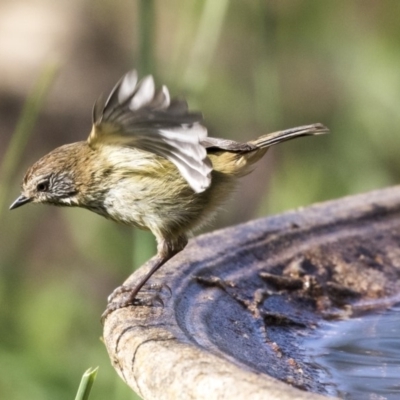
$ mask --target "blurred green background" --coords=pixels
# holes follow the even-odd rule
[[[90,130],[92,103],[102,93],[106,93],[125,72],[134,67],[145,73],[153,73],[159,83],[167,83],[172,94],[185,94],[192,108],[203,110],[210,135],[245,141],[271,131],[321,121],[331,129],[332,135],[297,140],[273,148],[252,174],[243,179],[235,195],[216,219],[213,229],[325,200],[396,184],[400,177],[399,143],[400,69],[400,3],[396,0],[276,0],[272,1],[186,0],[101,0],[0,0],[0,220],[0,399],[70,399],[74,397],[81,375],[89,366],[101,366],[91,398],[99,400],[136,398],[113,371],[101,339],[102,332],[99,317],[106,305],[106,296],[155,251],[153,236],[117,225],[83,210],[30,206],[8,213],[8,206],[19,193],[19,184],[27,167],[56,146],[86,138]],[[28,96],[27,114],[20,120]]]

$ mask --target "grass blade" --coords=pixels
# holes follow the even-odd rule
[[[86,371],[85,372],[82,377],[75,400],[88,400],[90,393],[92,387],[96,378],[98,370],[98,367],[94,368],[90,368]]]

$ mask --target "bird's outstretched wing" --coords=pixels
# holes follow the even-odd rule
[[[117,145],[138,148],[161,156],[169,160],[176,165],[181,174],[195,192],[202,192],[210,185],[212,165],[207,156],[206,149],[199,143],[208,135],[205,127],[201,125],[202,117],[201,113],[189,112],[187,102],[183,99],[170,99],[169,91],[166,86],[156,89],[152,76],[147,76],[138,82],[137,71],[129,71],[116,85],[105,102],[98,99],[93,109],[93,128],[88,139],[88,143],[93,149],[106,145]]]

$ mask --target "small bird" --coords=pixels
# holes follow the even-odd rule
[[[21,195],[10,205],[11,210],[28,203],[38,203],[85,208],[114,221],[151,231],[157,239],[157,255],[153,258],[150,270],[131,290],[126,304],[131,304],[142,287],[154,273],[169,259],[184,249],[191,234],[210,219],[234,188],[238,178],[251,172],[253,164],[262,158],[270,146],[298,137],[327,133],[329,129],[318,123],[271,133],[245,143],[224,139],[208,137],[207,130],[202,124],[202,113],[189,111],[187,101],[179,98],[171,99],[166,85],[156,89],[153,77],[149,75],[138,81],[138,74],[134,69],[121,78],[105,101],[99,99],[94,105],[92,130],[87,140],[61,146],[44,156],[28,169],[23,181]]]

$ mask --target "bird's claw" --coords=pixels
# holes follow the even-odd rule
[[[166,285],[156,283],[147,286],[140,291],[141,297],[136,297],[132,299],[130,294],[135,290],[135,286],[124,285],[117,287],[108,297],[108,304],[106,309],[101,316],[101,321],[103,325],[105,320],[113,311],[131,306],[160,307],[164,307],[164,301],[162,297],[163,293],[165,295],[165,288],[168,292],[168,298],[171,294],[171,289]]]

